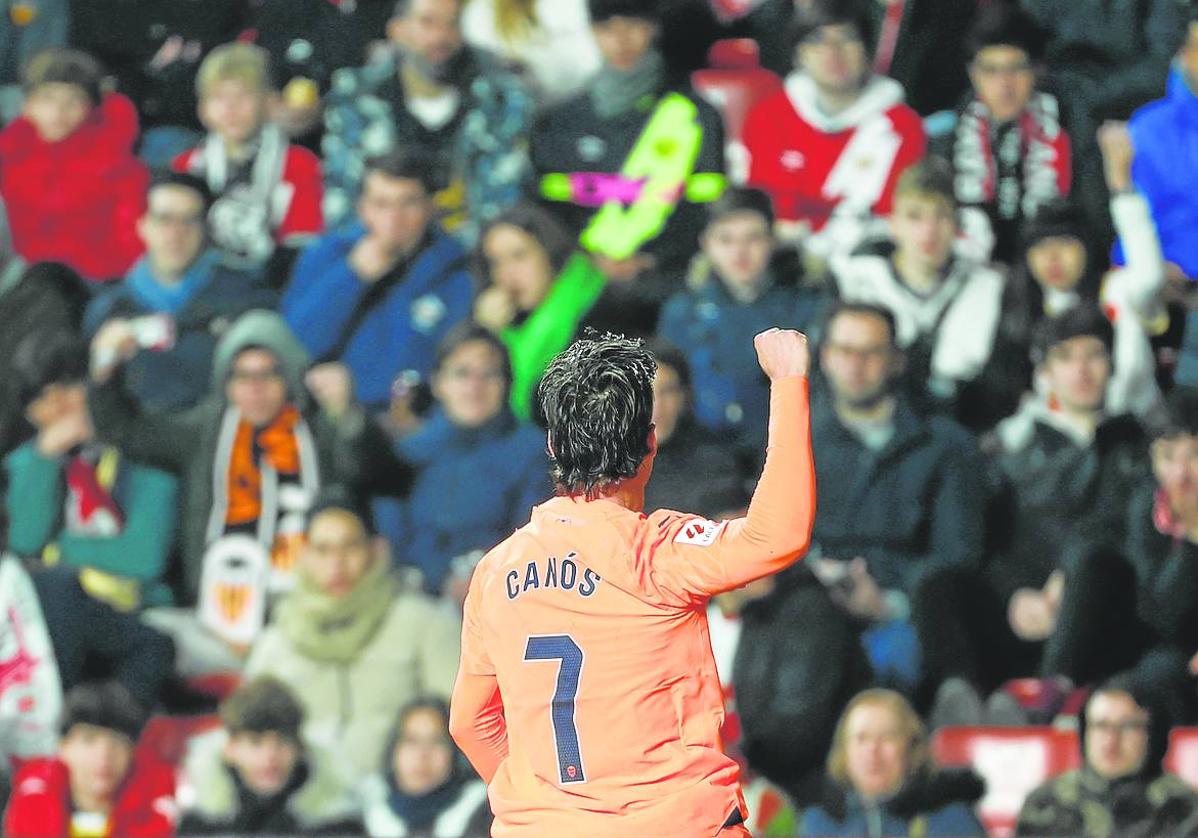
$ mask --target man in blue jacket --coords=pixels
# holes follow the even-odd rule
[[[432,160],[416,150],[401,150],[368,160],[355,222],[315,241],[299,258],[281,304],[283,316],[314,359],[346,363],[354,375],[359,401],[371,412],[386,409],[396,374],[411,369],[426,377],[432,370],[436,347],[451,327],[469,315],[474,284],[466,268],[467,258],[461,246],[434,223]]]
[[[137,230],[147,250],[122,281],[98,295],[86,309],[83,326],[89,340],[103,328],[120,329],[130,328],[143,336],[146,348],[155,350],[141,353],[130,362],[126,375],[127,385],[141,407],[155,413],[191,408],[207,394],[215,347],[225,329],[240,315],[253,308],[274,308],[278,295],[264,286],[260,275],[237,271],[222,263],[219,252],[210,246],[206,218],[213,198],[204,182],[190,174],[170,173],[157,178],[148,188],[146,213],[138,222]]]
[[[1198,277],[1198,242],[1192,234],[1198,223],[1198,94],[1198,11],[1197,7],[1190,15],[1186,39],[1177,54],[1177,59],[1169,76],[1167,97],[1146,105],[1133,116],[1129,126],[1136,152],[1133,167],[1133,178],[1136,189],[1148,200],[1166,260],[1177,264],[1188,277]]]

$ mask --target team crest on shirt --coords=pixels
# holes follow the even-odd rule
[[[697,518],[687,523],[674,538],[675,543],[706,547],[712,544],[725,527],[727,522],[718,522]]]

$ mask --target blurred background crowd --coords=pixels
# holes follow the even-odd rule
[[[535,390],[549,359],[588,329],[646,338],[657,359],[654,417],[660,448],[645,504],[726,518],[743,512],[764,454],[769,392],[750,339],[768,326],[803,329],[817,348],[812,417],[820,507],[810,556],[791,570],[716,599],[708,615],[727,702],[726,745],[744,764],[754,832],[773,835],[1198,834],[1198,770],[1186,771],[1179,736],[1198,720],[1198,5],[1167,0],[0,0],[0,547],[0,750],[8,789],[5,835],[334,834],[462,836],[488,833],[486,792],[447,736],[447,703],[457,668],[461,605],[474,564],[552,493]],[[991,757],[952,747],[971,731],[992,731]]]

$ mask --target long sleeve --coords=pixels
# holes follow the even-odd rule
[[[422,686],[426,692],[448,698],[453,694],[455,677],[459,667],[462,624],[447,610],[435,606],[424,627],[421,643]]]
[[[207,411],[203,405],[179,414],[147,414],[142,411],[125,388],[123,370],[118,370],[106,383],[89,387],[88,402],[98,439],[121,451],[124,456],[132,460],[154,466],[177,475],[187,468],[201,443],[203,432],[203,417]]]
[[[1126,264],[1123,270],[1117,272],[1108,281],[1119,286],[1137,315],[1142,318],[1151,318],[1160,313],[1160,295],[1165,283],[1165,261],[1148,202],[1139,192],[1114,196],[1109,205],[1115,228],[1124,252]]]
[[[64,490],[62,463],[56,458],[45,457],[38,451],[33,441],[13,451],[6,460],[5,465],[8,476],[8,486],[5,501],[9,522],[8,547],[21,556],[36,556],[52,541],[61,518]]]
[[[482,779],[489,784],[508,755],[507,730],[498,683],[495,676],[463,674],[458,677],[451,706],[450,732],[455,741]]]
[[[746,517],[729,522],[716,523],[665,512],[651,516],[647,537],[654,541],[641,547],[661,585],[690,604],[784,569],[805,554],[810,544],[816,504],[816,482],[811,440],[809,385],[807,378],[794,377],[772,383],[768,444],[765,466]]]
[[[121,468],[124,473],[118,482],[120,492],[116,500],[125,515],[125,524],[120,534],[110,537],[80,536],[64,531],[57,541],[63,558],[71,566],[93,568],[101,571],[146,582],[159,578],[163,573],[174,539],[177,523],[177,481],[162,471],[124,463]]]
[[[314,358],[320,358],[332,349],[352,315],[359,299],[365,292],[366,286],[351,269],[348,260],[348,250],[342,252],[343,239],[326,237],[315,242],[303,251],[295,265],[291,280],[280,303],[280,312],[295,334]]]
[[[461,638],[461,659],[451,703],[450,734],[485,782],[490,783],[508,752],[506,719],[494,666],[486,649],[477,615],[479,574],[475,573],[465,602]]]

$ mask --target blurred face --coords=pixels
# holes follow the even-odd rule
[[[133,744],[127,737],[112,730],[87,724],[76,724],[68,732],[59,745],[59,757],[67,765],[74,804],[81,807],[110,806],[132,763]]]
[[[39,430],[69,416],[87,411],[86,394],[86,385],[80,381],[73,383],[54,383],[44,388],[38,396],[26,407],[26,417],[33,426]]]
[[[302,560],[304,570],[319,589],[332,597],[340,597],[350,593],[375,560],[367,532],[355,515],[347,511],[331,509],[318,515],[310,524]]]
[[[422,184],[417,181],[392,177],[377,171],[371,171],[365,177],[362,196],[359,202],[359,217],[370,234],[382,240],[384,244],[397,253],[405,253],[415,246],[424,235],[433,217],[433,205]]]
[[[765,218],[755,212],[740,212],[720,219],[709,225],[702,238],[703,250],[723,279],[734,286],[751,287],[760,280],[768,265],[773,246],[773,237]]]
[[[93,108],[91,100],[83,89],[75,85],[59,82],[49,82],[38,85],[29,92],[22,112],[34,126],[40,138],[45,142],[58,142],[71,135],[87,120]]]
[[[446,358],[434,376],[432,384],[434,393],[451,422],[459,427],[470,428],[479,427],[495,418],[502,410],[507,391],[507,384],[502,357],[492,345],[482,340],[473,340],[461,345]]]
[[[799,67],[810,76],[822,94],[839,96],[850,95],[860,90],[864,82],[867,66],[866,48],[855,25],[846,23],[820,27],[799,45],[797,54]]]
[[[637,66],[654,42],[658,32],[657,24],[641,18],[634,17],[615,16],[603,21],[592,25],[592,31],[601,54],[605,61],[613,68],[619,71],[626,72]]]
[[[457,0],[412,0],[405,16],[393,20],[388,30],[391,37],[402,46],[424,59],[430,66],[437,67],[444,65],[460,50],[463,42],[460,25],[461,3]]]
[[[1136,703],[1132,696],[1120,691],[1098,693],[1088,704],[1084,748],[1088,766],[1104,779],[1113,780],[1135,774],[1143,767],[1148,752],[1148,713]]]
[[[253,139],[259,132],[266,119],[269,96],[240,80],[227,79],[216,82],[202,99],[200,105],[200,117],[205,126],[223,139],[226,143],[243,144]]]
[[[1103,407],[1107,384],[1111,374],[1111,363],[1106,347],[1098,337],[1080,336],[1062,342],[1051,348],[1042,366],[1045,377],[1064,410],[1073,413],[1087,413],[1099,410]]]
[[[685,411],[687,392],[681,382],[677,372],[673,367],[658,363],[656,376],[653,382],[653,415],[652,420],[656,431],[659,444],[665,444],[673,434]]]
[[[448,780],[452,772],[453,751],[446,725],[439,712],[431,709],[419,709],[408,714],[393,755],[393,768],[399,790],[410,795],[423,795],[434,791]]]
[[[273,796],[282,790],[292,775],[300,756],[300,749],[297,743],[289,738],[273,732],[242,732],[231,736],[225,747],[225,759],[238,773],[247,787],[257,795],[265,798]]]
[[[481,246],[494,284],[505,291],[513,299],[520,310],[526,312],[535,309],[544,299],[554,278],[551,263],[547,252],[534,237],[522,229],[512,225],[502,224],[490,229]]]
[[[172,279],[180,277],[198,258],[205,244],[206,230],[203,201],[199,195],[186,187],[168,185],[155,188],[149,193],[147,211],[138,223],[138,233],[145,244],[152,269],[159,279]]]
[[[872,799],[888,795],[897,791],[903,783],[907,767],[908,743],[903,733],[900,720],[892,710],[880,704],[864,703],[853,709],[846,726],[846,751],[848,776],[853,787],[863,798]]]
[[[1173,512],[1187,523],[1198,521],[1198,437],[1183,434],[1177,436],[1159,439],[1153,442],[1151,452],[1154,473],[1159,485],[1166,495]]]
[[[240,411],[242,418],[256,428],[265,427],[277,417],[287,402],[287,387],[282,370],[272,352],[260,349],[251,349],[241,352],[234,360],[226,390],[227,400]]]
[[[1075,288],[1085,272],[1087,259],[1085,247],[1080,240],[1072,236],[1055,236],[1039,240],[1027,252],[1028,267],[1033,277],[1041,286],[1059,291],[1069,291]]]
[[[892,381],[900,369],[900,356],[892,344],[887,324],[875,315],[860,313],[842,313],[829,324],[826,338],[821,350],[821,366],[836,401],[854,409],[867,409],[878,404],[890,395]]]
[[[1023,50],[1013,46],[997,45],[984,48],[978,52],[969,68],[970,78],[977,96],[996,121],[1002,123],[1011,121],[1022,112],[1030,100],[1035,84],[1035,75],[1032,69],[1029,57]]]
[[[938,271],[946,264],[950,256],[957,230],[954,212],[950,204],[942,198],[910,194],[896,197],[890,225],[898,252],[908,263],[923,270]]]
[[[1179,59],[1183,71],[1191,82],[1198,81],[1198,23],[1189,23],[1187,38],[1178,54]]]

